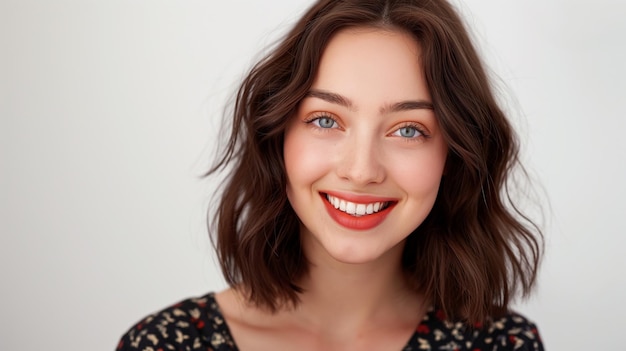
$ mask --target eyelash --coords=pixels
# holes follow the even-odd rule
[[[420,140],[422,138],[426,138],[426,139],[430,137],[426,132],[422,126],[420,124],[412,122],[406,122],[401,126],[395,129],[391,135],[395,134],[396,133],[405,128],[411,128],[415,130],[415,131],[420,134],[414,137],[405,137],[399,136],[407,142],[412,142]]]
[[[317,129],[321,131],[326,132],[339,128],[339,124],[336,118],[331,115],[327,113],[318,113],[320,114],[315,114],[303,121],[308,125],[313,125]],[[394,130],[390,135],[392,135],[404,128],[413,128],[419,135],[412,137],[405,137],[399,136],[406,142],[414,142],[418,141],[423,138],[426,139],[431,137],[420,124],[413,122],[405,122],[399,127]],[[325,128],[319,125],[319,119],[326,118],[334,122],[333,127]],[[318,123],[314,123],[317,121]]]
[[[337,128],[339,125],[336,118],[326,113],[319,113],[321,114],[316,114],[305,120],[304,121],[306,124],[311,125],[322,131],[329,131]],[[325,128],[320,125],[319,126],[319,120],[324,118],[328,119],[334,122],[333,127],[327,128]],[[314,123],[317,121],[318,123]],[[334,126],[336,125],[337,127]]]

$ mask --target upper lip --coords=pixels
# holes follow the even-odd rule
[[[347,192],[339,191],[320,191],[320,193],[325,194],[345,200],[351,202],[358,203],[362,203],[387,202],[397,202],[398,200],[397,198],[382,196],[366,194],[356,194]]]

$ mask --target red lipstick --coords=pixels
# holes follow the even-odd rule
[[[374,228],[384,221],[397,202],[395,199],[363,195],[354,195],[342,193],[329,192],[327,193],[320,193],[323,202],[331,218],[340,225],[349,229],[356,230],[368,230]],[[387,207],[375,213],[361,216],[355,216],[347,213],[335,208],[326,198],[326,194],[345,200],[352,202],[359,203],[386,202],[389,203]]]

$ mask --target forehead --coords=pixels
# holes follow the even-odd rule
[[[359,27],[341,30],[332,37],[322,55],[318,70],[313,85],[314,89],[328,90],[358,99],[360,95],[363,101],[379,100],[430,99],[420,62],[421,49],[417,40],[411,35],[405,31],[367,27]]]

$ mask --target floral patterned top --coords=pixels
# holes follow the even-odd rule
[[[214,297],[214,293],[210,293],[202,297],[188,299],[147,317],[135,325],[122,337],[117,346],[117,351],[164,351],[168,350],[185,351],[199,350],[208,351],[239,351]],[[471,328],[462,323],[452,323],[447,321],[442,311],[435,309],[430,309],[402,351],[432,350],[473,351],[485,350],[494,351],[544,351],[536,326],[517,313],[512,313],[485,326],[476,325]]]

